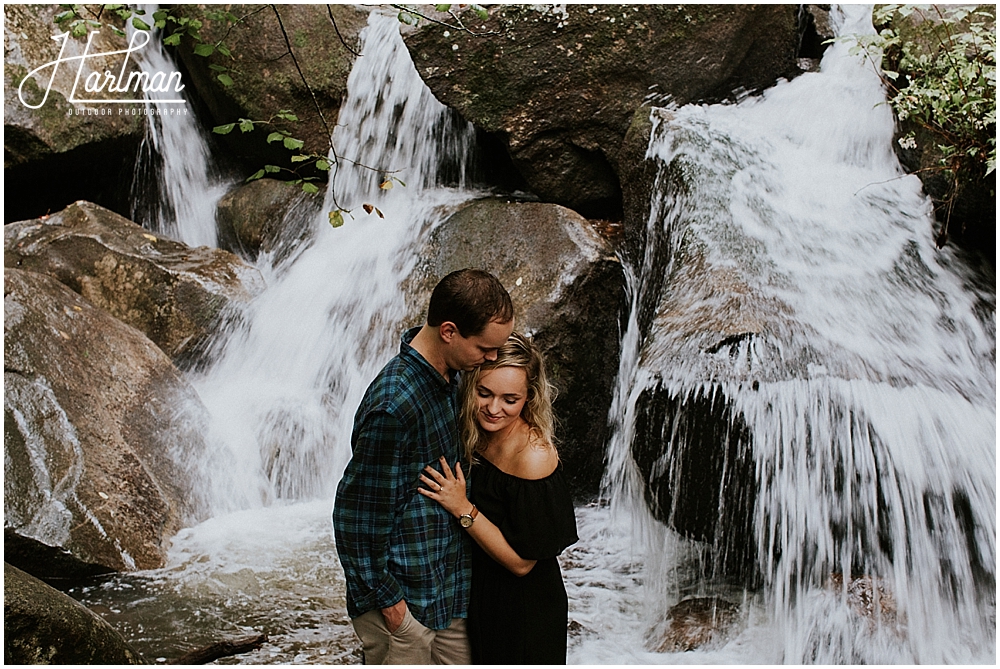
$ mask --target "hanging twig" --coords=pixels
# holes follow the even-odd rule
[[[266,5],[262,7],[242,16],[233,22],[229,26],[226,32],[215,44],[216,49],[217,47],[225,42],[229,35],[236,26],[237,25],[247,19],[267,9]]]
[[[466,27],[459,17],[452,10],[447,13],[456,21],[457,25],[453,25],[436,19],[425,14],[409,6],[396,4],[390,4],[391,7],[424,19],[428,21],[451,29],[465,32],[473,36],[482,37],[501,34],[498,31],[491,31],[478,33]]]
[[[340,32],[333,14],[331,5],[327,4],[328,14],[335,31],[341,43],[349,52],[358,57],[362,57],[362,54],[349,46]]]
[[[276,4],[270,4],[275,15],[289,55],[301,79],[313,102],[318,115],[325,130],[325,134],[330,151],[333,156],[333,164],[335,168],[339,166],[339,157],[333,144],[332,131],[327,121],[317,97],[304,74],[295,55],[289,38]],[[337,200],[335,188],[330,189],[334,204],[338,209],[344,209]]]

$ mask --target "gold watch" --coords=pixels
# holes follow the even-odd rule
[[[478,511],[477,506],[473,505],[471,512],[466,514],[462,514],[459,518],[459,522],[462,528],[466,529],[472,526],[475,519],[478,515]]]

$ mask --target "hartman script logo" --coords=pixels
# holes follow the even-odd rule
[[[174,71],[169,73],[140,71],[127,72],[131,56],[146,46],[151,38],[148,32],[138,31],[132,34],[128,48],[123,50],[91,53],[92,42],[98,31],[93,31],[88,36],[87,43],[82,55],[64,57],[70,38],[69,32],[53,36],[52,40],[62,40],[59,57],[29,72],[18,87],[18,95],[23,106],[36,110],[45,104],[59,67],[65,63],[68,68],[75,60],[76,74],[68,102],[73,103],[145,103],[144,94],[149,92],[178,94],[184,89],[180,72]],[[26,100],[23,93],[24,84],[36,75],[40,74],[48,68],[52,68],[41,102],[33,104]],[[121,68],[116,74],[106,69],[103,73],[94,70],[84,78],[85,63],[90,58],[121,56]],[[186,104],[185,100],[179,96],[175,99],[156,98],[155,103],[176,104]],[[82,79],[83,98],[78,97]]]

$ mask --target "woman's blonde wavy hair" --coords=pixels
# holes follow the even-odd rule
[[[548,382],[542,357],[532,340],[515,331],[498,351],[496,360],[483,363],[480,367],[463,374],[460,392],[461,402],[461,436],[467,461],[471,464],[484,445],[484,435],[477,421],[478,408],[476,390],[482,374],[491,370],[504,367],[522,368],[526,371],[528,389],[526,401],[520,414],[532,430],[536,437],[554,446],[554,420],[552,404],[556,394],[554,387]]]

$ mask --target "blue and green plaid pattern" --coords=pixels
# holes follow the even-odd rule
[[[347,610],[352,619],[370,610],[388,607],[404,598],[415,619],[430,629],[444,629],[454,618],[467,616],[471,563],[468,539],[452,516],[438,504],[417,493],[422,469],[445,455],[453,463],[459,458],[460,446],[456,409],[457,377],[448,382],[409,345],[419,328],[414,328],[403,334],[400,352],[382,370],[369,387],[356,413],[351,443],[353,455],[338,486],[333,514],[335,542],[347,581]]]

